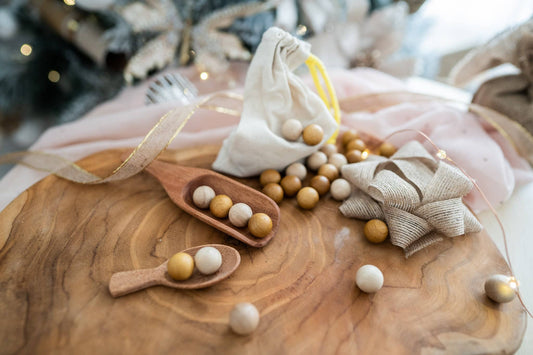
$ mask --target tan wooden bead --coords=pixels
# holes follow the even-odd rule
[[[353,163],[357,163],[362,161],[363,160],[362,156],[362,152],[358,150],[351,150],[346,153],[346,156],[348,163],[352,164]]]
[[[382,221],[378,219],[372,219],[367,222],[364,227],[364,234],[367,240],[373,243],[381,243],[387,238],[388,234],[388,228],[386,224]]]
[[[329,157],[329,156],[338,152],[337,146],[336,145],[331,143],[327,143],[320,148],[320,151],[324,153]]]
[[[273,183],[269,183],[263,188],[262,192],[273,200],[278,204],[282,202],[284,196],[284,192],[283,189],[280,184]]]
[[[310,155],[307,159],[307,166],[312,170],[317,170],[323,165],[327,163],[328,159],[326,154],[322,152],[314,152],[314,153]]]
[[[359,135],[356,130],[352,129],[348,129],[350,130],[345,131],[342,136],[342,142],[345,147],[350,141],[360,138],[359,137]]]
[[[366,144],[360,139],[356,139],[351,141],[346,145],[346,151],[357,150],[362,151],[366,149]]]
[[[386,142],[385,142],[381,144],[379,148],[379,153],[380,155],[388,158],[392,156],[396,151],[396,147],[390,143]]]
[[[269,169],[264,171],[263,171],[260,176],[260,182],[263,187],[269,183],[279,183],[281,179],[281,176],[279,172],[273,169]]]
[[[311,209],[315,207],[319,200],[319,195],[317,191],[313,188],[311,187],[304,187],[298,192],[297,197],[297,201],[299,206],[304,209]]]
[[[297,176],[300,180],[304,180],[307,174],[307,169],[304,164],[297,162],[290,165],[286,168],[285,174],[288,175],[292,175]]]
[[[271,232],[273,225],[271,218],[267,214],[263,213],[255,213],[250,219],[248,223],[248,228],[251,234],[256,237],[261,238],[265,237]]]
[[[300,190],[302,186],[301,181],[298,177],[291,175],[287,176],[285,176],[281,181],[281,185],[284,191],[285,195],[289,196],[293,196]]]
[[[310,184],[309,182],[310,187],[314,188],[318,193],[321,196],[325,194],[329,191],[330,187],[330,182],[328,178],[324,176],[320,175],[316,175],[311,179]]]
[[[323,128],[316,124],[310,124],[304,128],[302,136],[304,141],[307,145],[311,145],[311,146],[319,144],[322,140],[324,135]]]
[[[192,256],[187,253],[183,252],[178,253],[173,255],[169,260],[167,264],[167,272],[169,276],[175,280],[180,281],[187,280],[192,275],[194,268],[194,260]]]
[[[226,195],[220,194],[222,195],[218,195],[213,198],[210,204],[210,210],[213,215],[219,218],[226,218],[228,215],[229,211],[233,204],[233,203],[230,197]]]
[[[320,167],[318,171],[318,175],[322,175],[329,179],[331,183],[334,179],[337,179],[339,175],[339,171],[338,170],[334,165],[330,164],[325,164]]]

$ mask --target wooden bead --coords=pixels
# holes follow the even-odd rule
[[[387,238],[388,234],[388,228],[386,224],[382,221],[378,219],[372,219],[367,222],[364,227],[364,234],[367,240],[373,243],[381,243]]]
[[[357,163],[362,161],[362,152],[358,150],[351,150],[346,153],[346,156],[348,163],[352,164],[353,163]]]
[[[216,195],[214,190],[210,187],[205,185],[201,186],[200,186],[194,190],[193,195],[193,202],[198,208],[207,209],[209,206],[211,201],[215,196]]]
[[[281,179],[281,176],[279,172],[273,169],[270,169],[263,171],[260,176],[260,182],[262,186],[264,186],[270,183],[279,183]]]
[[[317,170],[323,165],[327,163],[328,159],[326,154],[322,152],[316,152],[312,154],[307,158],[307,166],[312,170]]]
[[[283,123],[281,130],[282,136],[287,140],[292,141],[296,141],[302,134],[303,128],[302,124],[299,120],[293,119],[289,119]]]
[[[248,223],[248,227],[251,234],[256,237],[261,238],[265,237],[271,232],[273,225],[271,218],[267,214],[263,213],[255,213],[250,219]]]
[[[385,142],[381,144],[379,148],[379,153],[380,155],[388,158],[392,156],[396,151],[396,147],[390,143],[386,142]]]
[[[343,165],[347,164],[347,159],[343,154],[337,153],[333,153],[335,154],[330,155],[328,159],[328,163],[333,165],[340,171]]]
[[[285,195],[289,196],[293,196],[301,189],[302,185],[301,181],[298,177],[291,175],[287,176],[285,176],[281,181],[281,185],[284,191]]]
[[[304,164],[296,162],[288,166],[285,172],[286,175],[292,175],[297,176],[300,180],[304,180],[307,174],[307,170]]]
[[[329,156],[338,152],[337,147],[335,144],[327,143],[320,148],[320,151],[324,153],[329,157]]]
[[[311,145],[311,146],[319,144],[322,140],[324,135],[323,128],[316,124],[311,124],[304,128],[302,136],[304,141],[307,145]]]
[[[299,206],[304,209],[311,209],[315,207],[319,200],[319,195],[317,191],[313,188],[311,187],[304,187],[298,192],[297,197],[297,201]]]
[[[233,203],[230,197],[226,195],[220,194],[222,195],[218,195],[213,198],[210,204],[210,210],[213,215],[219,218],[226,218],[228,215],[229,211],[233,204]]]
[[[356,130],[352,129],[348,129],[350,130],[345,131],[342,136],[342,142],[344,146],[348,144],[351,141],[359,138],[359,135]]]
[[[218,249],[211,247],[204,247],[200,249],[195,253],[194,260],[196,267],[201,274],[208,275],[212,274],[219,270],[222,264],[222,256]]]
[[[175,280],[180,281],[186,280],[192,275],[194,268],[194,261],[192,256],[187,253],[183,252],[178,253],[173,255],[169,260],[167,264],[167,272],[169,276]]]
[[[311,179],[310,184],[309,182],[310,187],[314,188],[318,193],[321,196],[325,194],[329,191],[330,187],[330,182],[328,178],[324,176],[320,175],[316,175]],[[300,190],[301,191],[304,189]]]
[[[262,192],[273,200],[278,204],[282,202],[284,196],[284,192],[282,187],[278,184],[274,183],[269,183],[263,188]]]
[[[228,216],[230,221],[234,226],[239,227],[243,227],[247,225],[249,220],[253,214],[252,209],[247,204],[243,203],[237,203],[230,208]]]
[[[380,269],[373,265],[364,265],[357,271],[356,276],[356,283],[359,288],[364,292],[369,293],[374,293],[381,289],[383,285],[384,280],[383,275]]]
[[[330,182],[338,178],[339,174],[338,170],[334,165],[330,164],[325,164],[320,167],[318,171],[318,175],[322,175],[326,177],[330,180]]]
[[[347,180],[340,178],[335,180],[331,183],[331,187],[330,189],[332,197],[336,200],[341,201],[342,201],[348,198],[351,194],[352,188],[350,184]]]
[[[488,278],[485,283],[484,287],[487,297],[488,297],[495,302],[500,303],[506,303],[512,301],[516,295],[516,291],[509,285],[510,277],[504,275],[496,274]]]
[[[362,151],[366,149],[366,144],[360,139],[356,139],[351,141],[346,145],[346,151],[357,150]]]
[[[240,335],[248,335],[254,332],[258,325],[260,320],[259,313],[254,305],[250,303],[240,303],[236,304],[230,313],[229,322],[230,328],[236,333]]]

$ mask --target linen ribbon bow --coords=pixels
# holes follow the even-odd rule
[[[473,183],[458,169],[443,162],[437,162],[418,141],[411,141],[398,150],[390,159],[374,156],[361,163],[345,165],[342,170],[343,176],[358,188],[340,207],[341,213],[348,217],[368,220],[376,218],[386,221],[392,244],[403,248],[406,258],[425,247],[443,239],[443,236],[453,237],[479,231],[483,228],[476,218],[462,202],[462,197],[472,189]]]

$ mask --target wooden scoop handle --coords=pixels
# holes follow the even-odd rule
[[[120,272],[113,274],[110,280],[109,287],[110,294],[114,297],[118,297],[144,289],[153,286],[160,284],[159,278],[161,277],[161,271],[156,268],[154,269],[144,269]]]

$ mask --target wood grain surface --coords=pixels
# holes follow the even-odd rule
[[[294,198],[281,202],[281,220],[279,232],[265,248],[250,247],[193,218],[173,204],[157,181],[148,174],[143,173],[125,181],[93,186],[79,185],[50,176],[23,193],[0,214],[0,354],[167,354],[259,354],[491,354],[512,353],[519,347],[527,319],[517,300],[508,304],[496,305],[483,294],[483,282],[490,274],[506,272],[505,262],[486,233],[445,240],[404,260],[403,251],[387,242],[379,245],[369,244],[362,235],[363,221],[344,218],[337,210],[339,203],[326,195],[312,212],[299,209]],[[242,257],[241,265],[230,278],[210,288],[199,290],[177,290],[158,286],[116,299],[108,293],[110,276],[117,271],[155,267],[176,252],[195,245],[219,243],[237,247]],[[260,311],[261,320],[254,335],[244,337],[233,334],[228,328],[228,316],[233,304],[252,301]],[[365,264],[374,264],[382,270],[385,280],[383,289],[371,295],[360,292],[354,284],[356,269]],[[217,152],[216,147],[202,147],[177,152],[173,157],[183,165],[208,167]],[[121,151],[106,151],[84,160],[82,165],[100,174],[111,171],[120,161]],[[258,180],[250,179],[246,183],[257,188]]]

